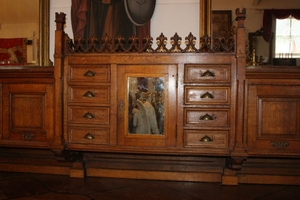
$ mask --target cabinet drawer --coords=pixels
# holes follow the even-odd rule
[[[109,123],[109,111],[110,111],[108,107],[74,107],[70,106],[68,111],[69,121],[71,123],[84,123],[93,124],[108,125]]]
[[[97,87],[79,86],[70,86],[69,89],[69,102],[72,103],[97,103],[102,104],[100,103],[108,104],[110,101],[110,87],[108,86]]]
[[[230,102],[230,87],[198,87],[186,86],[185,89],[185,104],[229,104]]]
[[[227,109],[222,110],[206,109],[185,108],[184,115],[185,113],[184,120],[184,125],[187,126],[204,126],[217,127],[224,126],[228,127],[229,125],[229,118],[230,120],[229,114],[229,110]]]
[[[110,82],[110,66],[108,65],[88,65],[84,66],[70,66],[70,70],[69,81],[89,82],[100,82],[105,83]]]
[[[230,65],[186,65],[185,67],[184,78],[184,82],[187,83],[205,83],[209,82],[214,83],[229,83],[230,81]]]
[[[196,130],[185,130],[184,133],[184,143],[185,147],[196,147],[215,148],[227,148],[228,146],[228,131],[214,131]]]
[[[72,143],[92,144],[108,144],[109,142],[109,128],[101,127],[101,128],[81,127],[69,127],[69,142]]]

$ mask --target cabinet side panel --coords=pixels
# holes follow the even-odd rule
[[[2,112],[0,114],[0,128],[1,126],[0,131],[0,140],[3,139],[3,117],[2,119],[3,112],[3,108],[2,95],[3,91],[2,86],[2,84],[0,84],[0,109]]]

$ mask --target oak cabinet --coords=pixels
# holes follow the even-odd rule
[[[246,113],[245,122],[246,132],[247,150],[250,155],[268,155],[279,156],[286,155],[288,156],[299,155],[300,145],[300,83],[299,79],[284,79],[285,77],[283,74],[282,79],[248,79],[246,82],[246,103],[245,107]]]
[[[1,92],[2,122],[0,146],[20,147],[43,148],[48,148],[51,146],[54,136],[54,87],[53,70],[45,69],[38,70],[27,68],[29,69],[19,70],[19,73],[12,74],[14,70],[9,70],[1,71]],[[49,79],[48,75],[53,76]],[[34,77],[39,75],[41,78]],[[25,77],[29,75],[31,74],[31,77]]]
[[[231,56],[226,56],[215,55],[215,59],[200,57],[194,53],[190,58],[194,63],[180,63],[184,56],[176,54],[169,56],[160,56],[135,54],[132,58],[125,54],[121,54],[117,56],[92,54],[88,57],[81,55],[72,55],[68,56],[64,71],[64,133],[66,145],[69,150],[94,151],[138,152],[149,153],[154,152],[167,153],[189,152],[228,156],[233,145],[234,123],[235,94],[233,91],[235,87],[234,77],[236,68]],[[227,64],[222,64],[225,60]]]

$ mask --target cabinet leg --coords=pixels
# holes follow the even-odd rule
[[[85,170],[84,163],[82,162],[73,162],[72,164],[72,168],[70,170],[70,177],[73,178],[84,178],[85,176]]]
[[[224,171],[222,177],[222,185],[238,185],[239,182],[238,177],[236,173],[237,172],[229,169],[224,169]]]

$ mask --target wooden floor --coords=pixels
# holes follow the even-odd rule
[[[76,179],[58,175],[29,174],[23,173],[0,172],[0,199],[37,200],[45,200],[49,199],[60,200],[88,200],[92,199],[99,200],[109,199],[124,200],[143,200],[147,199],[178,200],[197,200],[201,199],[208,200],[268,200],[300,200],[300,186],[274,185],[251,185],[241,184],[237,186],[223,186],[218,183],[177,182],[173,181],[161,181],[139,180],[126,179],[98,178],[89,177],[84,179]]]

